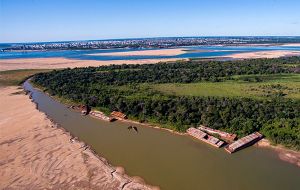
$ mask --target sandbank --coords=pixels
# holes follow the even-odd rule
[[[123,168],[111,166],[105,159],[95,154],[91,148],[70,135],[70,134],[49,120],[45,114],[37,110],[36,106],[20,88],[11,86],[0,89],[0,105],[3,109],[0,110],[0,175],[0,189],[157,189],[157,187],[153,187],[145,184],[139,177],[130,177],[125,174]]]
[[[283,44],[280,46],[289,47],[298,47],[299,46],[300,48],[300,43],[286,43],[288,44]]]
[[[111,65],[116,64],[114,65],[129,64],[151,64],[161,62],[166,62],[170,61],[183,60],[182,58],[180,59],[176,58],[158,59],[149,59],[127,60],[115,60],[107,61],[89,60],[85,60],[71,59],[56,57],[58,58],[33,58],[11,59],[4,59],[0,60],[0,71],[10,70],[25,69],[51,69],[70,68],[81,67],[98,66]]]
[[[300,51],[296,51],[280,50],[276,50],[272,51],[264,51],[252,52],[238,53],[226,56],[222,56],[224,57],[236,59],[248,59],[265,58],[276,58],[288,56],[300,56]]]
[[[275,150],[278,154],[279,158],[284,161],[297,165],[299,168],[300,166],[300,152],[298,151],[294,151],[286,148],[280,145],[275,146],[271,144],[269,140],[265,139],[261,139],[256,145],[259,147],[271,148],[271,149]]]

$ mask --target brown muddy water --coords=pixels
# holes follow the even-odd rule
[[[138,133],[128,130],[129,123],[117,122],[111,123],[92,118],[88,116],[81,116],[80,114],[69,109],[64,105],[54,100],[47,95],[37,90],[33,89],[29,83],[25,81],[24,88],[33,92],[32,98],[38,105],[39,110],[46,113],[54,121],[89,145],[100,155],[107,159],[113,166],[121,166],[125,168],[127,174],[134,176],[141,176],[147,183],[159,186],[163,189],[168,190],[187,190],[191,189],[226,190],[295,190],[300,188],[300,169],[296,166],[280,160],[275,152],[271,150],[263,148],[251,147],[230,155],[222,149],[218,149],[187,136],[176,135],[166,131],[138,125]]]

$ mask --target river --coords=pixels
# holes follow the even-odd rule
[[[117,121],[111,123],[92,118],[88,116],[82,116],[77,112],[71,110],[42,92],[32,88],[29,82],[24,82],[24,88],[33,92],[32,97],[35,102],[38,103],[38,109],[46,114],[57,123],[89,145],[100,155],[107,159],[113,166],[121,166],[125,168],[127,174],[134,176],[141,176],[149,184],[160,186],[161,189],[172,190],[206,189],[213,190],[251,190],[255,189],[274,190],[294,190],[300,188],[300,169],[296,166],[280,160],[275,152],[269,149],[264,148],[250,147],[231,155],[227,153],[222,149],[218,149],[187,136],[177,135],[163,130],[137,125],[138,133],[127,129],[129,124]]]
[[[59,57],[72,59],[93,60],[109,61],[110,60],[125,60],[148,59],[176,58],[210,58],[218,56],[229,56],[233,54],[250,52],[267,51],[285,50],[286,51],[300,51],[300,47],[298,46],[290,47],[277,45],[271,46],[262,46],[256,45],[258,46],[199,46],[179,47],[187,50],[191,50],[179,55],[169,56],[157,56],[151,55],[147,56],[143,55],[127,56],[111,56],[101,55],[101,53],[124,52],[133,51],[150,50],[154,49],[137,49],[133,48],[127,49],[109,49],[105,50],[101,49],[79,50],[62,50],[40,51],[0,51],[0,59],[5,59],[28,58],[44,58]]]

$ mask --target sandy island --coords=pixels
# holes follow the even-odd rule
[[[292,47],[296,47],[300,46],[300,43],[255,43],[247,44],[243,43],[241,44],[232,44],[216,45],[217,46],[260,46],[264,47],[277,46]]]
[[[98,66],[111,65],[116,64],[114,65],[129,64],[151,64],[161,62],[165,62],[181,60],[188,60],[181,58],[175,58],[153,59],[148,59],[126,60],[112,60],[108,61],[98,60],[87,60],[71,59],[59,57],[54,58],[33,58],[11,59],[4,59],[0,60],[0,71],[12,70],[25,69],[54,69],[67,68],[84,67],[93,66],[97,67]],[[227,56],[220,56],[224,58],[241,59],[269,58],[275,58],[287,56],[300,56],[300,51],[276,50],[270,51],[249,52],[232,54]],[[145,52],[150,55],[154,55],[153,51],[158,51],[157,55],[164,50],[144,50],[146,51],[137,51],[136,50],[137,54],[144,55],[143,52]],[[128,54],[129,55],[133,55],[134,51],[129,52],[120,52],[108,53],[116,55],[124,53],[124,55]],[[175,51],[180,52],[184,51],[182,49],[164,49],[169,52]],[[103,53],[100,54],[103,55]]]
[[[286,43],[288,44],[283,44],[280,46],[291,47],[296,47],[300,46],[300,43]]]
[[[10,70],[25,69],[49,69],[70,68],[81,67],[98,66],[111,65],[116,64],[114,65],[127,64],[151,64],[161,62],[163,62],[181,60],[186,60],[184,59],[173,58],[161,59],[150,59],[128,60],[113,60],[109,61],[87,60],[81,60],[73,59],[61,58],[57,57],[59,58],[35,58],[13,59],[4,59],[0,60],[0,71]]]
[[[86,55],[101,56],[174,56],[186,53],[185,49],[177,48],[175,49],[165,49],[147,50],[132,51],[120,52],[116,52],[100,53],[88,54]]]
[[[105,159],[94,154],[92,150],[82,142],[75,139],[67,132],[54,124],[47,118],[45,114],[37,110],[35,105],[23,91],[20,87],[3,87],[0,91],[0,104],[1,108],[0,113],[0,189],[159,189],[145,184],[142,179],[138,177],[130,177],[126,175],[121,167],[116,168],[110,165]]]
[[[300,56],[300,51],[296,51],[280,50],[275,50],[271,51],[264,51],[254,52],[238,53],[226,56],[221,56],[224,57],[236,59],[248,59],[265,58],[276,58],[288,56]]]

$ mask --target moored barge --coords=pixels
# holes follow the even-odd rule
[[[211,136],[204,132],[198,129],[192,127],[187,130],[187,133],[195,138],[211,145],[215,147],[220,148],[224,143],[224,142],[215,137]]]
[[[103,112],[97,111],[90,111],[89,115],[98,119],[101,119],[102,120],[111,122],[115,120],[114,119],[113,117],[109,117],[104,114]]]
[[[197,128],[199,129],[210,134],[214,134],[219,135],[221,139],[222,139],[229,142],[234,142],[235,138],[236,140],[237,135],[235,134],[233,134],[222,131],[214,129],[201,125],[199,125],[201,126]]]
[[[227,146],[225,149],[228,153],[233,153],[246,147],[251,145],[260,140],[263,136],[263,135],[257,132],[255,132],[238,140]]]
[[[121,120],[126,120],[127,119],[127,115],[121,112],[115,111],[113,111],[110,115],[112,116],[110,117]]]

